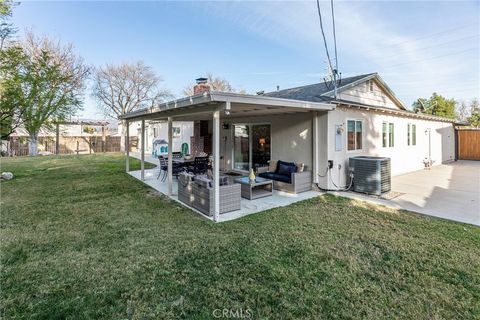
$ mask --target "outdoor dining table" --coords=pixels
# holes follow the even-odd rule
[[[183,157],[179,158],[172,158],[172,162],[180,164],[189,164],[194,162],[194,158],[193,157],[190,159],[186,159]]]

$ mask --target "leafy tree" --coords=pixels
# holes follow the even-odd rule
[[[413,104],[413,111],[417,112],[439,116],[454,119],[456,116],[455,111],[456,101],[453,99],[447,99],[440,95],[434,92],[428,100],[424,98],[420,98],[416,100]]]
[[[25,104],[20,100],[25,98],[22,91],[22,83],[28,82],[30,75],[26,67],[28,64],[28,58],[20,47],[13,46],[0,50],[0,125],[1,139],[6,141],[17,128],[21,126],[24,118],[25,108],[21,108]],[[28,98],[33,100],[33,97]]]
[[[13,8],[20,3],[10,0],[0,0],[0,49],[3,49],[5,43],[8,38],[14,34],[18,30],[9,21],[10,17],[11,19]]]
[[[82,107],[82,94],[85,80],[88,75],[88,68],[80,57],[75,54],[72,45],[63,46],[50,40],[46,37],[38,38],[29,32],[24,40],[13,46],[11,54],[5,56],[6,60],[1,62],[6,64],[13,62],[16,66],[12,68],[6,67],[5,73],[6,81],[2,81],[2,88],[6,98],[2,95],[2,107],[8,103],[13,104],[23,126],[29,135],[29,155],[37,155],[38,134],[42,128],[51,128],[54,121],[61,121],[68,118]]]
[[[229,81],[223,78],[216,76],[215,76],[211,73],[207,73],[207,83],[212,91],[231,92],[236,92],[236,91],[233,87],[229,82]],[[185,96],[190,96],[194,95],[194,88],[195,84],[189,84],[188,86],[184,88],[183,92]],[[240,89],[239,93],[245,93],[245,91]]]

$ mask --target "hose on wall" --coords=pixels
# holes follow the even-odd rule
[[[325,178],[327,175],[328,174],[331,182],[334,186],[337,189],[328,189],[320,187],[318,183],[316,183],[317,187],[318,188],[323,191],[349,191],[351,188],[353,184],[354,179],[354,175],[351,171],[349,175],[350,179],[350,183],[346,186],[342,187],[337,186],[333,180],[331,174],[331,168],[330,168],[327,166],[325,173],[326,174],[320,175],[322,174],[318,174],[319,177]],[[340,176],[339,174],[339,178],[340,180]]]

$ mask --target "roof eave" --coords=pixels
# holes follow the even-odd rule
[[[447,122],[455,124],[457,122],[455,119],[451,119],[437,116],[418,113],[406,110],[399,110],[382,107],[372,106],[360,104],[352,102],[344,101],[342,102],[339,101],[335,102],[331,102],[338,106],[353,107],[360,109],[364,109],[368,111],[370,110],[374,111],[378,111],[382,113],[394,114],[406,116],[414,118],[420,118],[426,120],[436,121]]]
[[[319,111],[330,111],[334,109],[334,105],[327,103],[320,103],[305,101],[270,97],[233,93],[225,92],[211,91],[211,92],[179,99],[159,104],[158,106],[134,111],[120,116],[119,119],[126,120],[141,118],[143,118],[151,114],[169,111],[176,109],[215,102],[221,103],[224,102],[244,104],[263,105],[304,109]]]
[[[372,79],[376,79],[382,86],[384,90],[385,89],[387,93],[402,109],[407,111],[406,107],[402,102],[395,94],[393,91],[379,75],[378,73],[373,73],[371,74],[366,76],[348,84],[349,85],[342,86],[337,89],[339,93],[340,92],[344,91],[353,87],[359,84]],[[331,90],[321,95],[326,96],[334,97],[333,96],[333,94],[334,90]]]

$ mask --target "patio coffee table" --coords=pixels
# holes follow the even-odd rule
[[[241,185],[241,196],[246,199],[251,200],[269,196],[272,196],[273,184],[272,180],[259,177],[256,178],[255,181],[250,181],[249,177],[243,177],[233,180]]]

